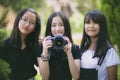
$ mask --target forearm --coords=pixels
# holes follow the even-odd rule
[[[78,62],[76,64],[72,55],[72,54],[71,52],[68,56],[68,60],[70,71],[74,80],[75,80],[79,79],[80,67],[80,60],[76,61]]]
[[[38,60],[39,70],[42,77],[42,80],[48,80],[49,78],[49,73],[50,75],[49,68],[49,62],[48,61],[44,61],[40,58],[36,59]]]
[[[117,65],[112,66],[108,67],[107,66],[108,76],[108,80],[117,80]]]

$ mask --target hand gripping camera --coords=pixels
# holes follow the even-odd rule
[[[59,51],[63,49],[63,48],[67,43],[67,41],[62,38],[64,37],[60,34],[56,34],[54,37],[50,37],[47,39],[52,40],[53,46],[52,48]]]

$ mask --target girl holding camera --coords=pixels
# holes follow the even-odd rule
[[[43,80],[72,80],[72,78],[76,80],[79,78],[80,68],[79,70],[80,66],[80,61],[79,56],[80,58],[79,54],[80,50],[78,45],[73,44],[73,41],[71,35],[71,29],[69,21],[67,17],[61,12],[55,12],[51,14],[48,20],[45,34],[45,37],[42,43],[41,52],[40,56],[38,58],[38,66],[39,64],[40,73],[41,75]],[[51,48],[55,46],[52,45],[55,44],[51,41],[53,40],[48,39],[51,35],[51,37],[55,37],[57,35],[55,34],[60,34],[64,37],[62,38],[67,41],[67,44],[63,47],[64,48],[60,50],[60,52],[56,49]]]

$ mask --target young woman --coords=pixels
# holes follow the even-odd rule
[[[73,41],[71,35],[71,29],[69,21],[67,17],[61,12],[55,12],[51,14],[48,20],[47,25],[46,31],[45,33],[45,37],[42,43],[42,51],[40,55],[42,56],[38,57],[38,62],[40,70],[40,74],[41,74],[43,80],[72,80],[72,76],[73,78],[73,79],[77,80],[79,78],[79,74],[80,70],[79,69],[80,65],[79,52],[79,46],[74,44],[73,45]],[[67,43],[61,50],[53,49],[54,46],[52,40],[48,39],[51,35],[51,37],[55,37],[58,34],[62,35],[64,40],[68,42]]]
[[[80,65],[81,69],[80,76],[80,80],[117,80],[117,65],[120,63],[118,57],[117,53],[115,49],[111,43],[109,37],[107,27],[106,19],[104,15],[104,14],[99,11],[95,10],[91,10],[93,11],[89,11],[85,16],[84,23],[84,29],[83,36],[80,49],[81,49],[81,60]]]
[[[31,9],[25,9],[20,12],[17,16],[15,20],[13,30],[11,36],[10,35],[9,39],[5,40],[3,44],[1,44],[0,51],[0,58],[1,58],[9,63],[11,69],[10,80],[34,80],[34,76],[35,76],[37,72],[34,67],[34,63],[35,65],[37,62],[37,54],[39,49],[38,45],[39,45],[38,43],[40,31],[41,30],[41,26],[40,19],[38,15],[34,10],[30,8]]]

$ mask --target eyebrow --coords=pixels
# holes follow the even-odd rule
[[[36,19],[30,19],[30,21],[36,21]],[[29,19],[29,18],[25,16],[21,17],[24,18]]]

